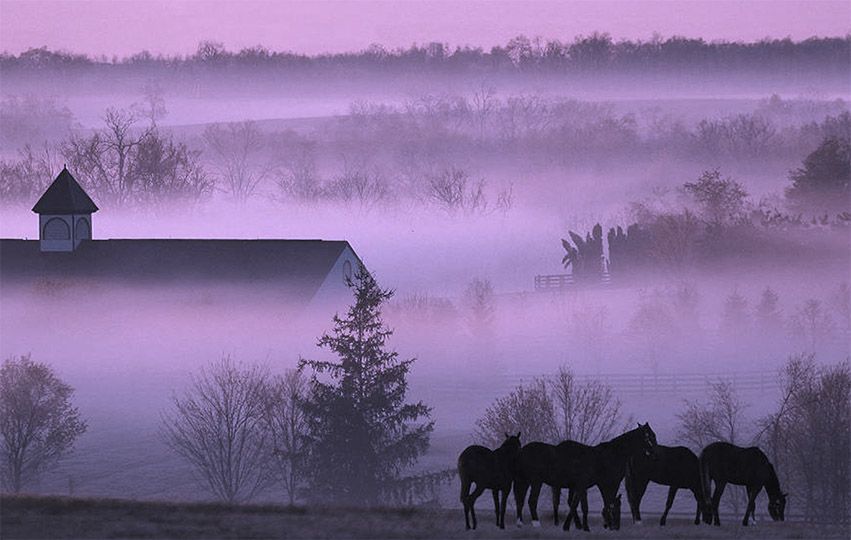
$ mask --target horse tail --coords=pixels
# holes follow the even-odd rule
[[[707,502],[711,500],[711,482],[708,459],[706,455],[706,448],[701,453],[699,460],[700,486],[702,495],[705,501]]]

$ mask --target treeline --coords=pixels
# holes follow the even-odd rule
[[[399,105],[369,102],[356,102],[328,135],[329,144],[362,144],[374,148],[365,152],[404,159],[412,154],[423,159],[429,156],[480,155],[495,151],[498,159],[514,158],[549,163],[581,163],[605,156],[619,158],[668,155],[685,159],[694,157],[748,160],[810,153],[826,136],[851,140],[851,118],[845,101],[819,102],[788,100],[775,96],[761,102],[753,112],[727,115],[719,118],[708,117],[691,124],[664,114],[621,112],[612,104],[528,95],[499,96],[494,88],[482,85],[470,95],[426,95]]]
[[[705,171],[699,178],[671,191],[666,200],[634,202],[632,206],[633,223],[626,227],[613,226],[605,236],[599,223],[583,236],[569,230],[569,239],[562,239],[563,265],[570,270],[576,280],[596,281],[607,272],[622,279],[663,270],[708,269],[714,264],[758,259],[762,256],[787,261],[791,252],[798,258],[825,259],[825,254],[844,244],[851,225],[851,143],[847,138],[827,138],[804,159],[801,167],[791,172],[784,192],[785,200],[754,202],[743,185],[716,169]]]
[[[273,51],[260,45],[229,52],[220,42],[202,41],[192,55],[157,55],[145,50],[127,57],[91,57],[81,54],[44,48],[32,48],[17,55],[6,53],[0,54],[0,70],[10,73],[20,70],[82,70],[105,67],[116,69],[130,68],[165,69],[170,71],[243,68],[254,69],[259,67],[294,72],[353,70],[419,71],[425,69],[433,72],[464,73],[593,71],[735,70],[740,69],[761,72],[779,69],[790,72],[828,71],[839,74],[848,72],[848,58],[851,53],[851,37],[815,37],[801,41],[786,39],[765,39],[754,42],[707,41],[703,39],[674,36],[666,39],[656,36],[649,40],[614,40],[609,34],[597,32],[568,41],[520,35],[488,50],[479,47],[457,46],[436,42],[390,50],[377,43],[357,52],[309,55],[285,51]]]

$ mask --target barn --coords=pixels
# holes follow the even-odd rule
[[[214,288],[221,285],[247,285],[261,288],[268,294],[302,306],[339,306],[341,302],[350,300],[351,292],[345,283],[362,262],[348,242],[311,239],[93,239],[92,215],[99,209],[68,170],[64,167],[32,209],[39,217],[39,240],[0,239],[0,290],[49,282],[108,285],[131,285],[136,287],[183,286]]]

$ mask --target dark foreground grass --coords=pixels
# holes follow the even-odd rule
[[[721,527],[695,526],[686,520],[671,520],[665,529],[652,524],[650,518],[640,527],[626,521],[621,530],[616,532],[603,530],[599,521],[592,521],[592,533],[576,531],[565,532],[547,523],[540,529],[510,527],[504,531],[497,529],[493,522],[492,507],[488,504],[479,504],[479,531],[465,531],[462,510],[407,508],[311,508],[268,505],[230,505],[210,503],[177,503],[55,497],[5,496],[0,499],[0,539],[117,539],[156,538],[160,539],[305,538],[409,539],[428,538],[446,539],[525,538],[709,538],[774,539],[848,538],[848,528],[822,526],[816,527],[794,522],[778,523],[761,522],[757,527],[744,528],[733,520]]]

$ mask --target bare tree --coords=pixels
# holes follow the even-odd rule
[[[615,430],[631,422],[631,419],[624,420],[622,413],[622,404],[614,395],[612,390],[608,385],[596,380],[579,381],[571,369],[566,366],[561,366],[556,376],[550,383],[550,387],[555,410],[557,437],[560,440],[570,439],[587,444],[595,444],[612,438],[615,434]]]
[[[270,443],[278,466],[280,477],[290,505],[294,505],[304,478],[304,468],[306,463],[308,426],[301,405],[308,392],[307,379],[300,370],[288,370],[281,376],[275,377],[268,386],[265,393],[264,424],[270,438]]]
[[[467,286],[464,292],[464,302],[467,312],[467,321],[474,333],[479,334],[489,331],[495,319],[496,307],[493,287],[490,280],[481,278],[474,278]]]
[[[324,195],[324,190],[321,179],[317,172],[313,144],[300,144],[298,149],[285,159],[282,166],[278,167],[275,179],[282,201],[290,198],[300,201],[315,201]]]
[[[390,194],[389,190],[379,171],[368,171],[358,168],[349,168],[333,180],[327,188],[330,196],[349,204],[355,204],[362,210],[367,210],[387,200]]]
[[[473,94],[471,101],[473,112],[478,125],[478,134],[480,142],[484,140],[484,135],[488,120],[498,106],[498,99],[494,88],[482,83]]]
[[[90,189],[96,200],[117,207],[136,205],[151,207],[162,206],[177,203],[198,202],[211,193],[214,185],[199,162],[199,152],[190,150],[185,144],[175,141],[172,136],[160,131],[153,125],[143,129],[136,129],[137,115],[131,111],[108,109],[104,119],[106,127],[89,136],[74,135],[62,146],[62,152],[71,168],[85,186]]]
[[[821,300],[809,299],[798,307],[790,318],[790,325],[792,334],[807,347],[806,351],[815,354],[824,342],[832,336],[834,325],[829,313],[822,306]]]
[[[142,88],[143,94],[143,98],[141,102],[133,105],[133,109],[142,117],[148,120],[150,126],[155,128],[158,120],[166,116],[168,112],[165,103],[164,92],[158,81],[148,81]]]
[[[788,361],[781,375],[784,390],[777,411],[762,420],[763,429],[758,435],[758,440],[767,445],[773,462],[793,499],[799,502],[807,519],[848,522],[851,508],[851,465],[848,458],[851,453],[851,370],[847,361],[829,366],[817,366],[812,354],[792,356]]]
[[[48,365],[32,361],[30,355],[7,358],[0,369],[0,435],[2,439],[0,450],[0,473],[4,489],[18,493],[28,483],[55,464],[71,450],[76,439],[86,431],[87,425],[81,417],[78,409],[71,404],[73,389],[61,380]]]
[[[558,443],[558,429],[555,422],[555,410],[545,379],[539,378],[532,381],[527,385],[519,385],[507,395],[496,400],[476,422],[476,437],[486,445],[492,448],[499,446],[505,438],[505,434],[521,432],[524,440]]]
[[[38,151],[27,145],[19,152],[17,161],[7,160],[0,160],[0,200],[4,203],[17,203],[23,201],[31,202],[41,194],[51,180],[57,169],[55,156],[53,148],[46,142]]]
[[[74,135],[64,145],[62,151],[72,169],[79,174],[84,184],[93,191],[96,199],[119,207],[129,204],[133,198],[137,188],[132,171],[133,153],[147,135],[147,130],[134,129],[137,118],[133,112],[114,108],[108,108],[104,117],[105,128],[97,131],[90,136]]]
[[[237,203],[244,203],[254,194],[259,184],[271,173],[268,165],[260,162],[260,155],[265,145],[263,135],[252,120],[223,125],[215,123],[204,130],[203,139],[212,152],[218,173],[225,190]]]
[[[713,383],[708,403],[688,402],[686,411],[678,415],[680,424],[677,434],[679,439],[697,450],[698,456],[703,448],[710,443],[718,441],[740,444],[745,440],[744,433],[745,423],[744,412],[748,406],[738,397],[731,381],[720,381]],[[724,502],[733,512],[738,513],[746,501],[744,488],[740,486],[730,486],[730,495]]]
[[[697,449],[701,449],[711,442],[724,441],[736,444],[744,441],[744,412],[749,406],[739,398],[731,382],[726,380],[721,380],[711,385],[711,391],[708,402],[687,402],[686,411],[678,415],[680,426],[678,432],[679,439]]]
[[[468,213],[483,212],[487,210],[488,202],[484,191],[485,185],[485,180],[473,181],[465,170],[453,167],[441,171],[429,177],[428,182],[428,197],[451,214],[461,211]],[[505,194],[506,200],[504,204],[510,205],[509,195]]]
[[[275,476],[272,472],[272,449],[264,421],[265,403],[264,381],[267,376],[267,370],[256,365],[245,367],[226,357],[202,369],[199,375],[192,378],[190,386],[181,397],[173,396],[173,411],[163,414],[163,435],[168,445],[191,464],[199,478],[221,500],[231,503],[249,500],[273,482]]]

